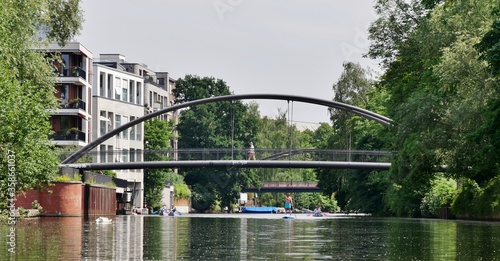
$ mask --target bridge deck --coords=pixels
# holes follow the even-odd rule
[[[323,168],[346,169],[369,169],[388,170],[392,163],[368,162],[344,162],[322,161],[270,161],[250,160],[252,161],[242,160],[238,161],[232,160],[216,160],[214,161],[160,161],[138,162],[126,162],[122,163],[118,162],[112,163],[85,163],[63,164],[59,165],[62,167],[67,167],[90,170],[107,170],[130,169],[163,168],[247,168]]]
[[[317,187],[317,182],[295,182],[267,182],[263,183],[261,188],[246,188],[241,191],[244,192],[256,192],[260,193],[273,192],[321,192],[322,190]]]

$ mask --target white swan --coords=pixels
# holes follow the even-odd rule
[[[103,223],[101,224],[107,223],[111,223],[112,221],[113,220],[105,217],[100,217],[96,219],[96,223]]]

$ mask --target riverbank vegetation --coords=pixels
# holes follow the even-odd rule
[[[500,2],[488,0],[474,1],[391,1],[377,1],[376,10],[379,17],[370,27],[369,31],[372,42],[367,56],[380,60],[384,71],[377,80],[367,84],[367,73],[358,73],[345,64],[344,73],[334,86],[335,100],[355,105],[387,116],[395,121],[390,127],[376,126],[364,119],[332,113],[332,122],[343,123],[334,132],[335,140],[349,140],[349,146],[340,142],[334,144],[345,148],[390,150],[395,152],[390,172],[342,171],[318,171],[320,184],[325,191],[335,192],[341,208],[354,207],[381,214],[412,217],[425,216],[436,216],[439,208],[451,207],[453,216],[465,218],[498,219],[500,198],[498,178],[499,174],[499,107],[498,55]],[[356,95],[356,99],[341,99],[346,87]],[[365,92],[357,90],[366,83],[370,90]]]

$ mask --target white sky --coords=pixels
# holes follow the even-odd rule
[[[169,72],[172,78],[177,79],[189,74],[214,77],[225,80],[234,94],[266,93],[299,95],[329,100],[333,99],[332,85],[338,80],[342,70],[342,63],[346,61],[359,62],[362,66],[376,68],[376,62],[361,57],[368,49],[367,28],[374,19],[373,0],[354,0],[350,1],[330,0],[172,0],[106,0],[102,1],[82,0],[85,22],[80,35],[76,39],[91,51],[96,59],[101,53],[118,53],[124,55],[127,61],[147,64],[151,70]],[[293,103],[293,121],[314,123],[330,121],[326,107],[300,103]],[[280,108],[283,112],[288,108],[287,101],[265,101],[259,100],[261,116],[276,117]]]

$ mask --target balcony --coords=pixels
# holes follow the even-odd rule
[[[81,131],[77,131],[72,128],[68,131],[61,131],[57,132],[49,137],[49,139],[56,141],[81,141],[86,142],[86,133]]]
[[[85,80],[86,80],[86,71],[81,68],[77,66],[70,66],[68,67],[61,67],[56,71],[59,75],[61,77],[80,77]]]
[[[86,103],[83,101],[77,98],[70,101],[70,102],[65,104],[61,103],[60,106],[61,109],[80,109],[84,111],[86,111]]]

